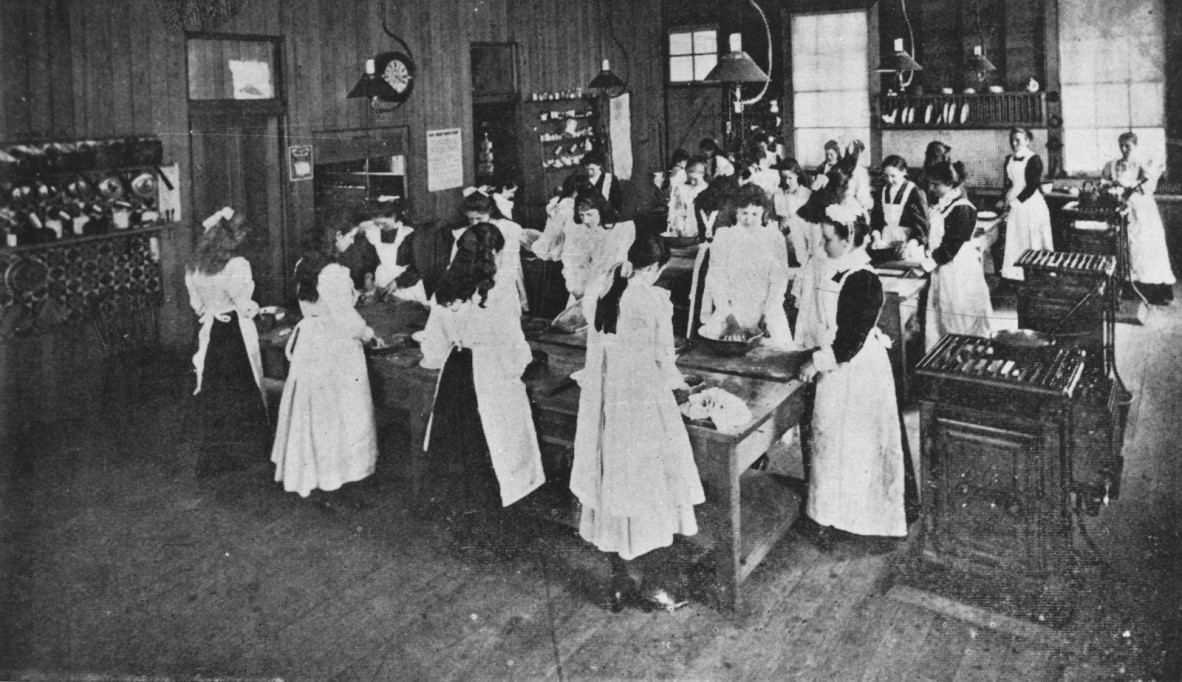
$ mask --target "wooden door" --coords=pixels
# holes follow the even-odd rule
[[[255,300],[261,305],[282,305],[287,301],[286,251],[299,245],[287,243],[281,196],[283,158],[280,118],[274,114],[212,109],[191,112],[191,132],[193,205],[196,223],[226,205],[246,214],[253,228],[242,253],[251,262],[256,288]]]
[[[701,139],[712,136],[722,144],[724,140],[726,89],[719,86],[697,86],[693,87],[666,87],[667,106],[666,113],[667,148],[671,157],[672,151],[679,148],[685,149],[691,156],[698,153],[698,146]],[[661,164],[667,164],[670,159],[662,159]]]

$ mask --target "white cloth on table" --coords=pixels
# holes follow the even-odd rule
[[[307,497],[314,488],[332,492],[347,483],[364,479],[374,472],[378,453],[375,419],[366,360],[362,344],[373,337],[373,332],[354,307],[355,292],[348,268],[330,263],[320,273],[317,284],[319,299],[315,302],[299,301],[304,318],[295,328],[285,347],[290,369],[283,390],[271,460],[276,465],[275,480],[282,483],[285,490]]]
[[[904,506],[904,460],[893,373],[887,351],[891,340],[873,327],[859,352],[848,362],[836,364],[829,342],[812,357],[819,370],[812,421],[813,441],[812,464],[806,514],[819,524],[861,535],[902,537],[908,534]],[[851,273],[867,267],[863,265],[848,271],[832,292],[825,293],[833,299],[831,325],[836,330],[836,300],[844,283]]]
[[[1106,163],[1103,172],[1104,178],[1124,188],[1134,187],[1145,178],[1140,190],[1134,191],[1126,201],[1128,212],[1128,237],[1131,277],[1135,281],[1147,284],[1174,284],[1176,280],[1171,267],[1163,223],[1153,195],[1155,190],[1157,170],[1136,161],[1124,163],[1119,159]]]
[[[736,432],[751,421],[753,416],[749,408],[743,400],[720,387],[711,387],[691,395],[681,407],[681,413],[692,420],[711,420],[719,432]]]
[[[543,483],[545,479],[531,408],[521,376],[532,359],[532,353],[520,325],[520,312],[512,307],[512,297],[494,292],[499,286],[515,287],[514,282],[497,283],[489,293],[484,307],[479,306],[479,297],[459,304],[457,310],[433,303],[426,327],[421,337],[422,367],[441,370],[454,347],[472,349],[473,379],[481,421],[499,486],[503,505],[508,506],[527,495]],[[423,450],[428,448],[431,428],[428,424]]]
[[[581,389],[570,488],[582,505],[579,534],[604,552],[618,552],[626,561],[672,543],[673,534],[692,535],[698,531],[692,506],[704,502],[704,494],[686,429],[671,390],[684,384],[675,362],[669,291],[632,279],[621,296],[616,334],[604,334],[589,327],[585,367],[580,378]],[[594,319],[600,296],[613,280],[606,277],[599,279],[583,300],[588,319]]]
[[[978,239],[970,239],[963,243],[951,261],[937,267],[931,274],[925,329],[925,349],[930,350],[946,334],[951,333],[982,337],[991,336],[993,311],[989,291],[984,275],[982,245]],[[956,200],[946,202],[942,201],[929,212],[929,223],[933,233],[938,224],[940,235],[944,234],[945,216],[959,205],[973,205],[961,194],[948,194]]]
[[[228,261],[221,272],[214,274],[186,271],[185,282],[192,308],[197,315],[201,326],[198,333],[198,349],[192,360],[196,373],[196,387],[193,395],[201,392],[205,361],[214,321],[229,322],[229,313],[235,313],[255,381],[265,399],[265,394],[262,390],[262,362],[257,330],[253,320],[260,308],[252,298],[255,286],[249,261],[242,257],[234,257]]]
[[[784,310],[784,300],[789,278],[786,242],[778,229],[768,224],[751,229],[739,226],[732,226],[718,231],[710,247],[710,260],[703,292],[700,334],[710,338],[719,338],[725,331],[730,315],[743,329],[756,329],[762,320],[767,333],[767,344],[782,349],[794,348],[795,344]]]
[[[1033,194],[1024,202],[1018,202],[1017,197],[1025,188],[1025,168],[1033,153],[1020,158],[1011,155],[1006,165],[1006,174],[1012,184],[1006,197],[1009,211],[1006,223],[1005,243],[1001,276],[1008,279],[1024,280],[1024,270],[1015,264],[1025,250],[1054,250],[1049,210],[1041,191],[1036,188]]]

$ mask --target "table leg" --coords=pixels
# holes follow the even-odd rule
[[[713,539],[713,585],[718,605],[721,610],[735,610],[739,604],[738,580],[741,543],[741,503],[738,473],[735,469],[737,454],[734,447],[715,442],[707,441],[694,444],[699,473],[705,485],[708,502],[701,507],[703,513],[698,516]]]

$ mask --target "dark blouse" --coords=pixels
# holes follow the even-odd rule
[[[938,265],[943,265],[949,262],[956,256],[960,249],[972,236],[976,228],[977,216],[977,209],[970,204],[962,203],[954,206],[951,210],[944,214],[945,232],[940,246],[932,252],[932,257]]]
[[[924,190],[918,186],[914,186],[907,198],[900,221],[900,226],[908,230],[909,237],[927,244],[928,227],[927,210],[928,206]],[[876,193],[874,206],[871,213],[871,222],[870,226],[873,231],[880,231],[886,226],[885,215],[882,202],[882,189]],[[906,185],[898,191],[897,195],[889,198],[890,203],[899,204],[906,189]]]
[[[1036,192],[1041,192],[1041,186],[1044,167],[1041,158],[1036,154],[1032,154],[1026,163],[1025,170],[1025,187],[1017,197],[1019,202],[1025,202]],[[1013,184],[1009,178],[1006,168],[1014,155],[1008,155],[1003,166],[1004,186],[1007,193]]]
[[[445,226],[437,226],[418,228],[405,238],[399,248],[396,259],[397,265],[406,266],[406,270],[395,279],[396,285],[400,288],[410,287],[422,279],[425,294],[428,299],[432,297],[450,262],[452,245],[454,241],[452,230]]]
[[[358,291],[363,291],[367,274],[372,275],[380,264],[380,258],[375,248],[365,235],[359,230],[352,244],[344,251],[338,255],[337,262],[348,268],[355,287]]]
[[[837,310],[837,329],[832,348],[837,364],[849,362],[862,348],[868,336],[876,326],[883,302],[883,288],[878,276],[872,270],[860,270],[849,275],[840,291]],[[834,276],[834,281],[839,282],[846,273],[842,272]]]
[[[612,174],[607,199],[618,214],[623,208],[623,201],[622,190],[619,178]],[[580,176],[576,173],[567,177],[563,184],[563,194],[567,196],[571,195]],[[603,195],[603,186],[609,173],[604,172],[600,174],[598,181],[592,185],[595,192],[601,196]]]

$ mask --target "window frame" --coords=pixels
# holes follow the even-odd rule
[[[704,31],[714,31],[716,50],[714,54],[717,60],[722,54],[720,39],[720,28],[718,24],[690,24],[692,25],[678,26],[669,28],[665,31],[663,48],[664,58],[664,78],[666,87],[679,88],[690,87],[688,88],[715,87],[722,84],[703,80],[671,81],[672,66],[671,61],[674,56],[685,56],[696,57],[710,54],[706,52],[693,52],[692,34]],[[673,55],[671,49],[671,37],[676,34],[689,34],[691,38],[691,52],[686,54]]]

